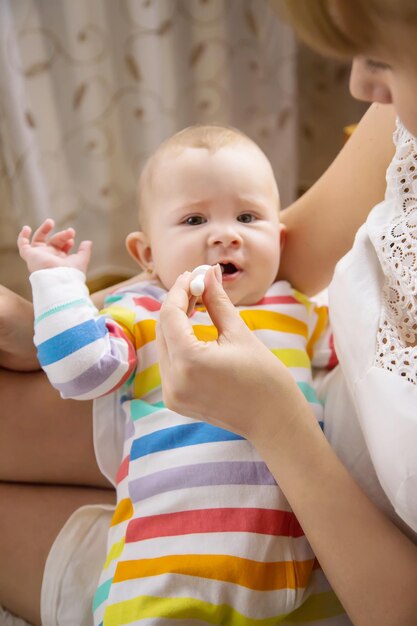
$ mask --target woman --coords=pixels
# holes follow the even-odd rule
[[[200,417],[216,416],[209,387],[222,377],[224,394],[219,401],[222,416],[228,415],[227,425],[217,416],[217,423],[245,435],[254,443],[287,494],[327,575],[355,625],[415,624],[416,607],[417,557],[414,543],[378,510],[350,477],[314,424],[304,402],[278,361],[259,349],[258,343],[247,335],[212,275],[207,279],[206,302],[220,331],[219,344],[202,346],[190,337],[184,310],[187,300],[188,276],[180,278],[165,306],[159,335],[165,366],[162,371],[168,403],[175,409]],[[3,413],[0,458],[0,479],[60,483],[57,487],[2,483],[2,502],[8,501],[7,514],[1,516],[0,550],[3,565],[0,575],[0,603],[38,625],[42,609],[44,624],[64,623],[64,614],[82,598],[67,596],[58,607],[46,607],[50,599],[51,558],[71,525],[67,521],[74,510],[87,503],[112,501],[112,494],[94,462],[88,404],[63,403],[45,383],[42,374],[20,374],[3,371],[1,379],[3,404],[11,414]],[[305,291],[314,293],[326,284],[338,259],[350,249],[354,234],[374,204],[383,198],[385,170],[393,153],[392,138],[395,114],[391,107],[374,107],[370,110],[335,162],[310,192],[298,201],[285,216],[290,233],[283,261],[283,274]],[[16,352],[15,368],[27,346],[22,334],[10,346],[11,328],[24,328],[30,313],[9,294],[3,295],[11,312],[0,326],[6,339],[2,342],[4,365],[10,365],[11,355]],[[401,91],[401,103],[406,100],[410,81],[416,94],[414,47],[417,29],[415,14],[400,22],[405,54],[400,66],[409,78]],[[53,432],[74,426],[56,457],[48,458],[55,445]],[[358,3],[347,0],[337,2],[337,18],[350,16],[349,7]],[[36,415],[36,422],[28,415],[26,397],[31,396],[31,406],[50,407]],[[190,407],[186,402],[197,381],[201,391],[199,402]],[[22,433],[31,432],[30,442],[16,464],[17,451],[22,449]],[[339,27],[329,28],[336,42],[345,38]],[[372,65],[371,86],[383,79]],[[308,0],[303,12],[310,15],[307,7],[323,5],[317,0]],[[329,393],[337,407],[337,386],[330,385]],[[175,360],[175,379],[171,379],[168,365]],[[410,28],[415,39],[405,41]],[[387,29],[398,27],[389,18]],[[13,315],[18,309],[22,315],[21,321]],[[407,0],[394,4],[405,8]],[[393,107],[400,109],[397,95]],[[37,533],[36,546],[33,541],[34,527]],[[350,312],[347,322],[352,323],[354,315]],[[364,14],[372,2],[365,2]],[[49,515],[50,508],[57,512],[56,516]],[[386,2],[375,2],[381,9]],[[298,0],[290,5],[304,5]],[[63,488],[62,484],[78,485]]]
[[[242,434],[255,445],[289,500],[323,569],[354,624],[403,625],[417,623],[417,454],[417,366],[417,298],[417,203],[416,196],[417,136],[417,9],[415,2],[296,0],[287,0],[287,9],[307,40],[323,50],[353,56],[351,87],[354,97],[392,105],[401,120],[395,135],[396,153],[388,174],[387,199],[372,210],[365,225],[359,230],[352,250],[339,262],[330,290],[330,309],[341,367],[327,384],[327,432],[336,449],[348,465],[356,461],[376,473],[380,484],[372,484],[372,474],[357,477],[388,512],[384,515],[364,493],[335,454],[317,425],[301,394],[278,360],[258,345],[233,310],[213,272],[207,273],[205,303],[220,333],[217,343],[201,344],[191,334],[186,316],[189,275],[180,276],[161,312],[159,338],[165,399],[170,408]],[[300,286],[305,267],[317,267],[316,277],[308,272],[304,288],[320,287],[320,274],[331,270],[341,248],[340,229],[355,219],[356,204],[351,205],[352,214],[320,194],[320,183],[309,197],[316,209],[307,211],[307,197],[290,209],[285,219],[292,244],[285,257],[286,276]],[[356,168],[339,159],[322,179],[333,177],[334,193],[357,194],[351,189],[365,181],[352,176]],[[372,181],[374,163],[364,160],[365,171]],[[222,394],[213,393],[221,380]],[[190,393],[200,384],[200,396]]]

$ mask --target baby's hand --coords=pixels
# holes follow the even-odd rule
[[[72,227],[49,236],[55,224],[52,219],[47,219],[43,223],[33,234],[29,226],[24,226],[18,236],[17,243],[20,255],[25,261],[30,272],[57,267],[72,267],[80,270],[85,273],[87,269],[90,258],[92,245],[90,241],[85,241],[81,242],[76,253],[70,254],[74,244],[75,231]]]

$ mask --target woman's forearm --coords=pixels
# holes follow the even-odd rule
[[[255,442],[258,450],[287,497],[304,530],[321,565],[331,584],[355,626],[409,626],[417,624],[417,547],[366,497],[336,456],[316,423],[308,415],[309,407],[300,400],[297,415],[290,421],[292,425],[286,436],[282,429],[274,436],[264,428],[265,437]],[[275,419],[274,412],[271,408],[268,421],[273,424]]]

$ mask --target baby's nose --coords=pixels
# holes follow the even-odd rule
[[[210,237],[210,244],[216,246],[222,245],[226,247],[230,246],[237,247],[242,244],[242,239],[240,235],[236,230],[232,229],[226,229],[213,233]]]

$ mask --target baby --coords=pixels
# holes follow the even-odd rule
[[[202,265],[220,265],[224,289],[248,326],[292,372],[320,422],[323,412],[313,390],[311,365],[330,368],[335,362],[325,308],[316,306],[286,282],[275,282],[286,232],[279,220],[279,196],[271,165],[258,146],[238,130],[216,126],[187,127],[163,143],[146,164],[138,186],[140,230],[127,235],[127,250],[148,275],[148,279],[115,291],[106,301],[106,308],[99,313],[90,300],[84,281],[92,243],[84,241],[73,254],[74,232],[71,228],[51,236],[53,220],[47,220],[31,237],[30,227],[23,227],[17,243],[31,273],[35,312],[35,338],[39,359],[52,384],[64,397],[91,399],[115,392],[123,408],[125,431],[123,458],[117,477],[117,506],[108,535],[108,554],[94,601],[95,625],[116,626],[141,620],[151,624],[202,624],[275,624],[291,613],[291,624],[335,617],[344,612],[332,594],[301,529],[284,496],[252,445],[239,436],[164,408],[154,331],[161,303],[179,274]],[[202,303],[189,312],[193,332],[203,341],[215,341],[218,335]]]

